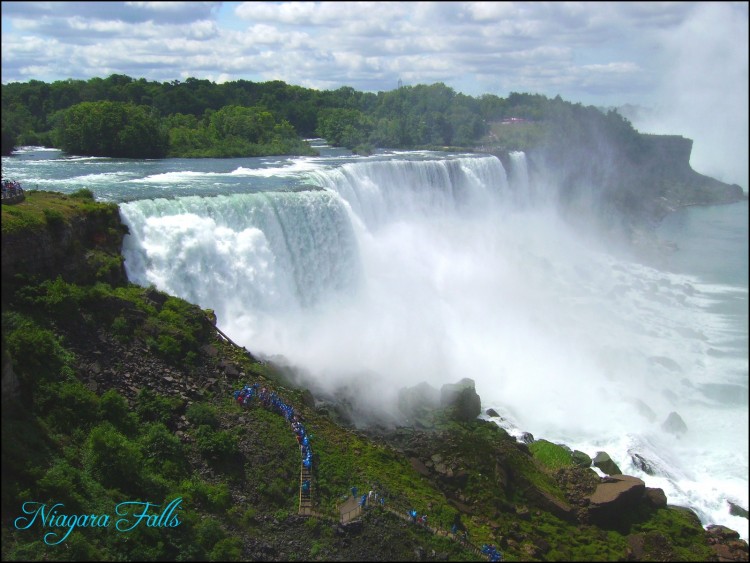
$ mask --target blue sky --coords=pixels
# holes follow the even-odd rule
[[[102,77],[115,73],[162,82],[195,77],[220,82],[238,79],[258,81],[279,80],[311,88],[334,89],[344,85],[372,92],[392,90],[400,79],[405,85],[443,83],[467,95],[495,94],[503,97],[514,91],[538,93],[588,105],[617,106],[628,104],[651,107],[657,111],[640,123],[642,129],[679,133],[696,139],[708,129],[715,129],[707,138],[714,147],[731,131],[730,148],[744,138],[744,159],[747,170],[748,46],[748,2],[719,2],[153,2],[2,2],[2,82]]]

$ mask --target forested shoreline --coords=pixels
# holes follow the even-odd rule
[[[457,147],[470,149],[479,143],[489,143],[501,150],[524,150],[545,142],[559,140],[561,127],[571,136],[602,126],[622,137],[625,143],[635,148],[639,134],[621,114],[534,94],[511,93],[506,99],[488,93],[477,98],[458,93],[444,84],[406,86],[385,92],[360,92],[346,86],[335,90],[321,91],[274,81],[261,83],[239,80],[219,84],[197,78],[162,83],[115,74],[105,78],[57,81],[50,84],[36,80],[2,85],[2,152],[9,155],[16,145],[39,145],[58,148],[73,154],[130,158],[195,157],[225,157],[315,154],[304,138],[323,137],[331,144],[365,153],[377,148]]]

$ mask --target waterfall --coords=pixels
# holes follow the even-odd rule
[[[356,243],[346,211],[338,197],[322,190],[290,193],[268,192],[207,198],[187,197],[172,199],[141,200],[121,205],[121,214],[130,231],[124,242],[125,267],[130,280],[141,285],[153,284],[161,289],[203,306],[213,308],[225,319],[242,310],[265,311],[300,308],[316,303],[332,292],[355,284],[360,271]]]
[[[395,220],[432,217],[474,212],[496,204],[508,193],[508,181],[506,173],[500,161],[495,157],[477,158],[466,157],[449,160],[402,160],[349,163],[336,168],[311,171],[310,178],[316,185],[335,191],[350,205],[354,213],[368,228],[373,229]]]

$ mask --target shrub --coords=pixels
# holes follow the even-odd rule
[[[143,456],[140,449],[136,443],[132,442],[108,423],[104,423],[91,430],[86,444],[87,464],[91,473],[100,479],[103,485],[110,488],[117,488],[127,492],[136,492],[141,479],[141,471]]]
[[[186,463],[182,444],[179,439],[170,432],[164,424],[158,422],[147,425],[146,429],[140,437],[139,442],[146,459],[145,463],[148,468],[159,473],[168,478],[174,479],[184,475],[186,471]]]
[[[37,385],[42,381],[57,379],[63,366],[72,363],[74,357],[62,345],[60,339],[51,331],[43,328],[29,318],[14,313],[3,316],[7,348],[14,364],[14,368],[22,383],[28,386]]]
[[[202,456],[210,461],[219,462],[226,462],[238,454],[238,448],[235,440],[233,436],[227,432],[223,431],[214,431],[209,425],[203,425],[198,428],[196,435],[196,441],[198,449]]]
[[[71,512],[82,512],[85,504],[84,497],[81,495],[83,478],[79,469],[72,467],[65,459],[57,459],[38,482],[41,502],[47,501],[60,502]]]
[[[79,427],[85,427],[96,421],[99,407],[99,397],[78,381],[68,381],[57,385],[45,385],[38,398],[39,409],[45,419],[49,421],[50,425],[58,431],[67,431]]]
[[[196,426],[206,425],[214,429],[218,427],[219,423],[216,413],[215,408],[205,403],[193,403],[186,411],[186,415],[189,421]]]
[[[70,197],[88,200],[94,200],[94,195],[91,189],[86,188],[82,188],[70,194]]]
[[[209,556],[210,561],[239,561],[242,556],[242,542],[237,538],[224,538],[216,543],[210,553]]]
[[[207,517],[200,521],[196,526],[196,538],[198,543],[204,550],[209,551],[220,541],[227,536],[218,520],[211,517]]]
[[[182,401],[177,398],[169,398],[158,395],[148,389],[142,389],[136,400],[136,411],[142,421],[155,422],[161,422],[167,425],[182,405]]]

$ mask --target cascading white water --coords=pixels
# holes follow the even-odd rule
[[[322,299],[329,293],[344,290],[355,283],[360,273],[356,245],[346,212],[336,195],[322,191],[307,191],[296,193],[268,192],[210,198],[192,197],[173,199],[142,200],[121,205],[121,213],[130,231],[123,248],[129,280],[144,285],[150,284],[191,301],[214,309],[222,319],[229,319],[238,314],[301,309]]]
[[[124,249],[130,280],[155,286],[217,311],[220,327],[257,355],[283,355],[329,390],[348,385],[364,404],[392,412],[398,388],[426,381],[436,386],[471,376],[484,402],[538,437],[561,440],[592,455],[606,449],[622,469],[663,486],[673,502],[693,505],[705,520],[718,521],[719,508],[708,500],[712,493],[695,492],[698,481],[716,487],[715,498],[730,497],[747,507],[747,478],[728,470],[713,480],[707,475],[728,452],[740,456],[736,466],[747,471],[747,430],[731,428],[732,410],[700,393],[703,385],[746,385],[747,359],[715,355],[738,338],[723,316],[709,310],[717,295],[733,289],[631,263],[608,253],[561,220],[550,198],[534,197],[523,154],[515,154],[508,173],[494,157],[368,159],[300,172],[320,190],[137,201],[120,206],[131,233]],[[659,427],[670,411],[679,411],[691,432],[677,443]],[[639,452],[661,468],[655,478],[633,469],[629,455]],[[644,402],[658,418],[652,422],[638,413]],[[711,439],[719,453],[708,455],[701,451]],[[721,437],[710,434],[718,425],[724,432]]]
[[[457,158],[459,159],[431,161],[411,160],[379,161],[347,164],[331,169],[321,169],[310,172],[311,180],[320,186],[336,192],[347,202],[353,211],[355,220],[362,220],[369,229],[376,229],[382,225],[400,220],[410,221],[438,215],[445,216],[471,212],[496,205],[507,191],[507,175],[500,161],[494,158]]]

